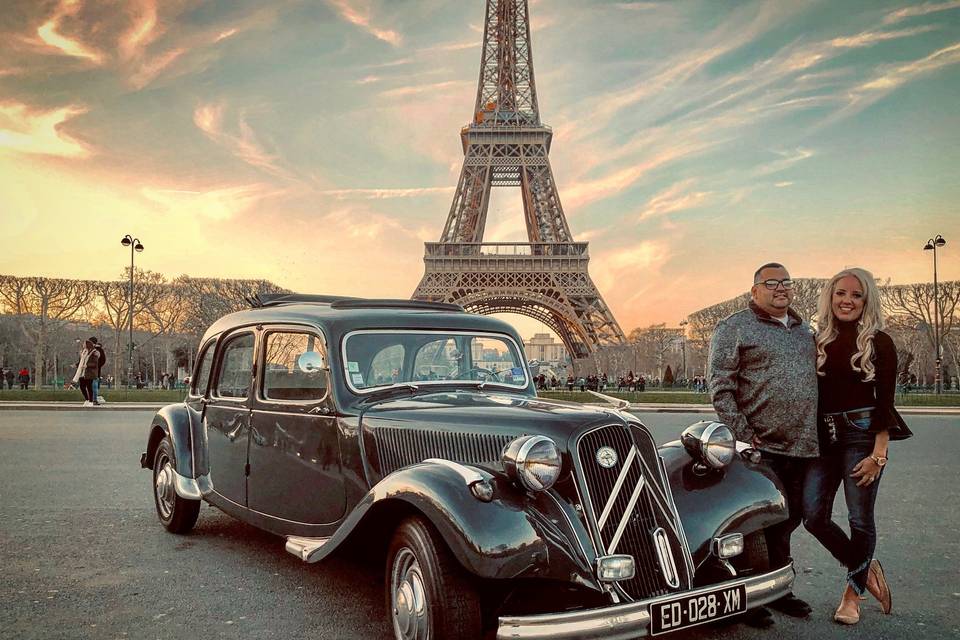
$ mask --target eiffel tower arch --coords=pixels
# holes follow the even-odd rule
[[[574,359],[587,358],[605,346],[626,343],[622,330],[588,274],[588,243],[573,240],[560,200],[549,159],[553,131],[541,122],[535,86],[527,0],[487,0],[479,82],[473,120],[461,130],[464,161],[454,198],[439,242],[425,244],[425,273],[412,298],[457,303],[474,312],[485,314],[507,312],[538,319],[557,333]],[[520,188],[528,242],[487,243],[483,241],[491,188]]]

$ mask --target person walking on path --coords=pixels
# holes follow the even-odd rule
[[[1,388],[5,379],[7,386],[8,390],[12,390],[14,382],[15,376],[12,368],[8,367],[4,369],[4,380],[0,380],[0,386]]]
[[[98,405],[96,398],[93,394],[92,382],[97,375],[97,366],[98,358],[93,342],[89,340],[85,340],[81,351],[73,381],[78,384],[85,400],[83,406],[85,407]]]
[[[30,373],[28,367],[23,367],[19,372],[18,376],[18,380],[20,385],[20,390],[27,390],[30,382]],[[8,378],[8,384],[13,379]]]
[[[871,273],[859,268],[850,268],[835,275],[824,288],[818,301],[817,370],[819,385],[819,409],[818,424],[821,452],[808,471],[804,491],[803,516],[804,526],[847,570],[844,589],[833,619],[838,623],[852,625],[860,620],[859,600],[868,590],[880,603],[884,614],[890,614],[892,607],[892,597],[881,565],[873,556],[878,541],[874,512],[880,481],[888,459],[888,442],[907,438],[913,435],[894,406],[897,369],[896,349],[891,337],[882,330],[884,323],[877,286]],[[848,513],[849,535],[832,520],[833,504],[842,483]]]
[[[793,282],[783,264],[768,262],[755,271],[749,307],[733,314],[718,323],[711,340],[708,373],[712,402],[721,422],[727,424],[738,438],[756,447],[784,486],[789,513],[788,519],[765,530],[771,565],[779,568],[791,562],[790,537],[802,521],[803,487],[809,462],[818,456],[816,349],[812,330],[790,306],[793,298]],[[812,610],[808,604],[791,593],[768,604],[772,608],[792,617],[807,617]],[[768,626],[773,623],[766,608],[757,608],[747,622],[755,626]]]

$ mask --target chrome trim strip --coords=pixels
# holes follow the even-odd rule
[[[602,531],[615,503],[617,497],[628,474],[634,459],[638,453],[635,443],[631,448],[624,463],[606,504],[598,521],[598,529]]]
[[[462,330],[454,330],[448,331],[436,330],[362,329],[348,332],[341,338],[341,369],[345,369],[347,365],[347,343],[350,337],[359,334],[435,334],[455,336],[483,336],[500,339],[510,343],[515,350],[514,354],[522,365],[526,382],[522,385],[513,385],[502,382],[492,382],[491,384],[518,390],[526,389],[531,385],[532,377],[523,351],[509,334],[502,334],[489,332]],[[360,390],[354,387],[348,371],[344,379],[347,386],[354,394],[362,396],[378,391],[383,386],[371,387]],[[432,385],[448,386],[456,381],[444,380],[446,381],[412,381],[418,386],[426,387]],[[475,388],[476,385],[465,385],[464,388]]]
[[[197,479],[187,477],[180,474],[176,471],[171,469],[174,477],[174,487],[177,495],[184,499],[195,500],[201,500],[202,494]]]
[[[658,453],[658,465],[665,487],[669,488],[667,495],[671,513],[673,513],[678,526],[685,563],[688,573],[688,584],[692,584],[695,571],[692,556],[682,520],[680,518],[672,492],[672,488],[669,483],[664,460]]]
[[[612,538],[609,547],[606,551],[607,556],[615,554],[616,549],[628,523],[630,522],[632,516],[641,492],[646,484],[645,478],[642,476],[638,482],[631,496],[624,513]]]
[[[659,601],[675,599],[680,596],[695,596],[717,589],[744,584],[746,591],[748,609],[762,605],[790,593],[795,577],[795,572],[792,563],[779,569],[743,580],[733,580],[679,593],[675,592],[666,596],[595,609],[525,616],[507,616],[499,618],[496,638],[502,639],[599,639],[638,637],[649,635],[650,617],[650,605]]]
[[[654,539],[659,561],[664,572],[664,577],[670,587],[675,588],[679,587],[679,576],[667,536],[666,532],[662,527],[658,527],[653,533]]]
[[[425,463],[434,463],[448,468],[459,474],[463,479],[468,487],[477,482],[481,482],[488,479],[476,469],[459,463],[444,459],[438,458],[429,458],[422,461]]]

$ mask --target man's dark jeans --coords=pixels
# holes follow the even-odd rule
[[[802,508],[805,477],[812,458],[802,458],[771,453],[763,451],[761,455],[780,480],[784,488],[789,512],[789,519],[766,529],[765,534],[771,567],[783,567],[791,561],[790,540],[793,531],[802,523]]]
[[[847,581],[859,596],[864,593],[870,564],[875,550],[877,538],[874,510],[880,479],[880,475],[869,486],[857,487],[858,479],[850,476],[857,464],[872,453],[876,436],[872,433],[847,430],[840,431],[838,442],[825,448],[821,457],[813,462],[808,473],[803,496],[803,520],[805,528],[840,562],[848,569]],[[842,481],[848,513],[850,536],[832,520],[833,504]]]

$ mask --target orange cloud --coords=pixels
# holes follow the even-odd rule
[[[41,112],[31,111],[26,105],[20,104],[9,103],[0,105],[0,152],[5,151],[76,158],[88,156],[91,152],[88,146],[64,133],[61,126],[70,119],[87,111],[84,107],[76,106],[69,106],[50,111]]]
[[[394,46],[399,46],[402,41],[401,35],[397,32],[392,30],[379,28],[371,24],[370,10],[368,6],[366,11],[362,11],[351,5],[350,0],[328,0],[328,4],[334,8],[343,19],[361,28],[378,39]]]
[[[89,60],[95,64],[100,64],[102,60],[102,55],[88,48],[81,42],[63,35],[59,30],[61,21],[64,17],[74,14],[80,9],[80,0],[62,0],[53,15],[37,29],[37,34],[41,41],[47,45],[56,49],[69,56],[81,58]]]

